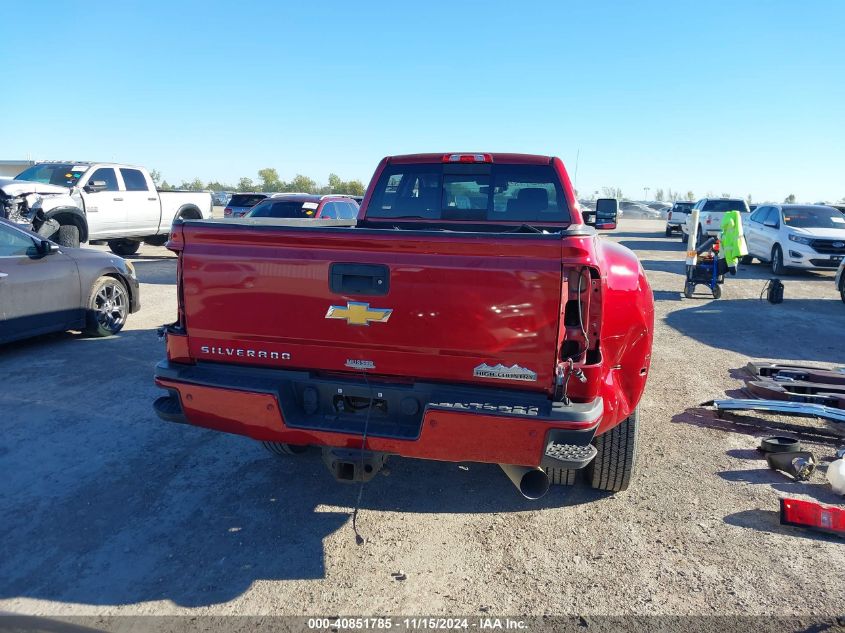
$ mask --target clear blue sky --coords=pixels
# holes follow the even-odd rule
[[[4,5],[0,65],[3,81],[1,158],[88,159],[136,163],[159,169],[171,183],[195,177],[233,182],[266,166],[276,167],[284,180],[299,172],[324,182],[329,172],[367,182],[380,157],[394,153],[465,150],[536,152],[561,155],[573,175],[579,147],[578,187],[583,195],[603,186],[620,186],[628,197],[642,197],[644,186],[752,196],[757,200],[778,199],[794,192],[801,201],[845,197],[845,2],[837,0],[718,2],[453,2],[181,2],[156,2],[17,2]]]

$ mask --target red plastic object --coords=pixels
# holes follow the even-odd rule
[[[781,498],[780,503],[780,524],[807,528],[837,535],[845,538],[845,509],[812,501],[789,498]]]

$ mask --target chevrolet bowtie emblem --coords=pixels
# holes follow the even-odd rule
[[[393,310],[389,309],[370,308],[370,304],[361,302],[347,302],[346,306],[330,306],[326,314],[325,318],[330,319],[345,319],[349,325],[369,326],[370,321],[381,322],[387,322]]]

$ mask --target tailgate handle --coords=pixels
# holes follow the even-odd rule
[[[329,281],[330,289],[334,294],[355,295],[387,295],[389,288],[389,268],[385,265],[349,263],[334,263],[330,265]]]

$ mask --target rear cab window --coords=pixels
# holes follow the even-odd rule
[[[745,200],[726,200],[708,200],[703,207],[703,211],[710,212],[717,212],[738,211],[742,213],[746,213],[750,211]]]
[[[149,189],[146,179],[140,170],[127,168],[119,168],[124,181],[126,191],[148,191]]]
[[[316,214],[319,203],[311,201],[267,199],[256,205],[247,215],[247,217],[284,218],[288,219],[305,218],[314,218]]]
[[[571,222],[571,215],[555,170],[551,165],[494,163],[476,164],[387,164],[375,187],[366,214],[367,218],[381,218],[453,221],[476,221],[506,223],[542,223],[558,224]]]
[[[227,206],[232,207],[245,208],[249,208],[254,206],[266,198],[267,196],[260,194],[234,194],[231,198]]]

